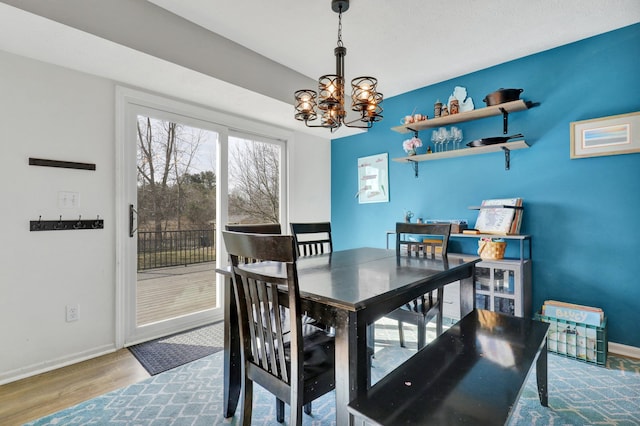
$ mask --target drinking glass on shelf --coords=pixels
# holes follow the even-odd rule
[[[462,134],[462,130],[456,127],[452,127],[451,130],[452,137],[454,149],[460,149],[460,144],[462,140],[463,136]]]
[[[437,142],[440,146],[440,152],[443,152],[445,149],[445,144],[448,138],[448,132],[446,128],[442,127],[437,130]]]
[[[433,130],[431,138],[432,143],[433,141],[434,148],[434,152],[437,153],[438,151],[437,135],[437,131],[435,130]]]
[[[449,149],[449,143],[451,143],[451,150],[453,150],[455,149],[454,140],[454,136],[453,127],[451,130],[447,131],[447,137],[446,142],[447,152]]]
[[[461,143],[463,139],[463,133],[461,129],[457,129],[456,143],[457,143],[459,150],[461,147]]]

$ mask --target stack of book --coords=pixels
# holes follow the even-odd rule
[[[497,199],[483,200],[479,212],[475,227],[481,233],[506,235],[511,234],[519,234],[522,222],[523,206],[522,198],[509,198],[505,199]]]
[[[580,305],[552,300],[548,300],[544,302],[542,309],[542,315],[549,317],[582,324],[592,325],[597,327],[601,326],[604,319],[604,311],[600,308]]]

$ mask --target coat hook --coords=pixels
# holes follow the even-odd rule
[[[60,215],[59,220],[57,224],[53,225],[53,229],[58,230],[65,229],[66,227],[62,222],[62,215]]]
[[[80,214],[77,223],[74,225],[73,226],[74,229],[81,229],[85,228],[85,227],[81,220],[81,216]]]
[[[42,229],[42,224],[41,215],[39,215],[39,218],[37,222],[31,222],[32,224],[32,230],[36,230],[37,231]]]
[[[100,223],[100,217],[98,214],[97,217],[95,221],[93,222],[92,227],[93,229],[97,229],[102,228],[102,227]]]

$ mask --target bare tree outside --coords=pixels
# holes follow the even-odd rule
[[[137,120],[138,156],[137,160],[138,212],[138,270],[158,267],[209,261],[215,258],[214,240],[216,211],[217,179],[215,168],[215,150],[218,134],[212,131],[191,127],[175,122],[139,116]],[[252,223],[278,223],[280,215],[280,148],[278,144],[234,137],[229,137],[229,162],[228,166],[229,182],[229,222]]]
[[[274,144],[249,140],[234,138],[234,143],[230,144],[229,157],[229,173],[230,177],[229,200],[229,214],[230,220],[239,222],[268,223],[279,223],[279,213],[280,147]]]
[[[172,122],[139,116],[137,121],[138,145],[138,156],[137,163],[139,227],[158,232],[171,229],[183,229],[184,210],[198,201],[189,200],[189,194],[201,195],[206,190],[213,193],[207,195],[212,202],[213,215],[208,218],[209,223],[215,216],[215,172],[209,171],[209,176],[199,175],[198,179],[192,176],[193,165],[201,145],[206,138],[206,130],[186,126]],[[192,183],[198,188],[188,188]],[[202,220],[201,214],[198,220]]]

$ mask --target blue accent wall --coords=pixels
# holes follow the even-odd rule
[[[533,312],[537,311],[547,298],[604,308],[608,318],[608,337],[611,342],[640,347],[640,227],[640,153],[570,160],[570,122],[640,111],[640,23],[621,29],[499,65],[393,97],[384,100],[384,120],[366,133],[332,140],[332,225],[335,250],[362,246],[385,247],[385,230],[392,230],[407,209],[426,219],[467,219],[473,227],[478,212],[467,208],[490,198],[523,197],[525,208],[521,233],[533,235]],[[446,101],[456,86],[464,86],[478,108],[484,107],[483,97],[499,88],[523,88],[522,99],[539,103],[535,108],[509,115],[509,134],[523,133],[531,148],[511,152],[511,170],[506,171],[502,152],[419,163],[418,179],[411,165],[391,161],[404,155],[401,142],[412,135],[396,133],[389,128],[399,125],[402,117],[414,111],[432,116],[435,99]],[[389,153],[390,203],[360,204],[355,196],[358,187],[357,158],[385,152]],[[455,125],[463,130],[465,141],[502,135],[502,116],[497,116]],[[452,243],[452,251],[473,252],[473,247]],[[430,142],[430,129],[419,133],[423,142]],[[432,66],[447,66],[434,57]]]

